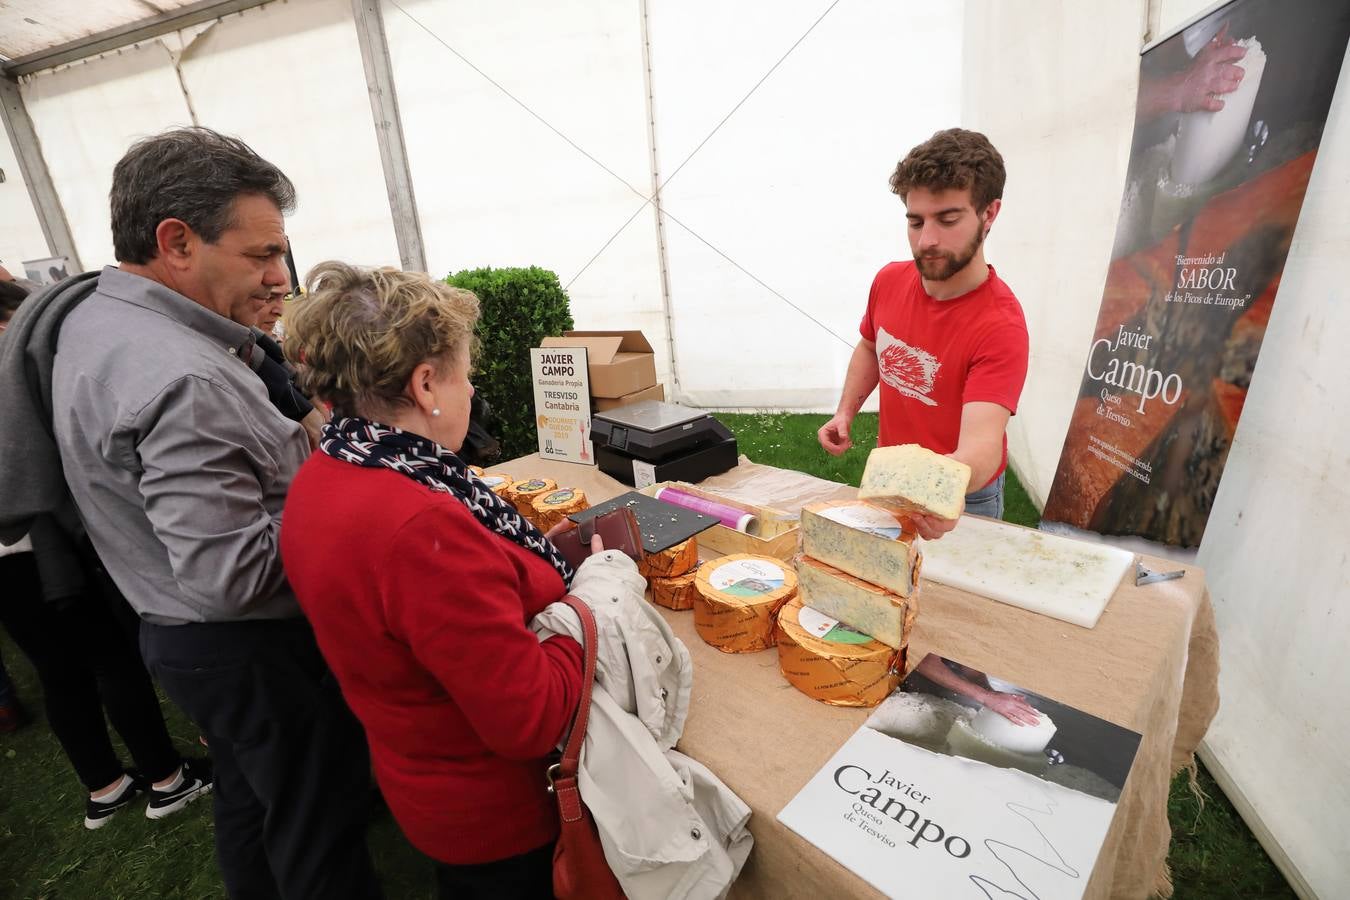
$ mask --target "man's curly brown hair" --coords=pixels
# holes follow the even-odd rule
[[[928,140],[912,149],[898,164],[890,179],[891,190],[904,200],[912,188],[922,188],[935,192],[951,189],[969,189],[975,210],[980,213],[994,200],[1002,197],[1006,176],[1003,158],[984,134],[959,128],[951,128],[936,133]]]

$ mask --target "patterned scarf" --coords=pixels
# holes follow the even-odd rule
[[[454,453],[423,437],[394,427],[377,424],[357,417],[335,418],[323,427],[319,446],[321,451],[332,458],[364,467],[384,467],[409,477],[433,491],[450,494],[466,507],[483,526],[539,556],[557,571],[567,586],[575,573],[553,544],[532,524],[523,518],[512,505],[485,486]]]

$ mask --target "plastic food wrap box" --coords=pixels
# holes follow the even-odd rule
[[[788,513],[771,507],[755,505],[708,491],[686,483],[666,481],[641,488],[641,493],[653,497],[662,487],[670,487],[707,500],[742,510],[756,516],[757,520],[752,533],[740,532],[719,524],[699,534],[697,540],[701,550],[705,548],[719,555],[744,553],[770,556],[790,563],[797,551],[799,542],[799,521]]]

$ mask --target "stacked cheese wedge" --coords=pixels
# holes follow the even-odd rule
[[[914,546],[915,535],[902,514],[861,501],[830,501],[804,506],[801,517],[802,554],[797,561],[800,604],[781,615],[778,632],[780,667],[787,680],[809,696],[834,706],[874,706],[894,690],[903,674],[906,650],[917,609],[921,555]]]

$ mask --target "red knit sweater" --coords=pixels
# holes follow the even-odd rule
[[[409,840],[432,858],[455,865],[499,860],[542,846],[557,836],[556,806],[546,791],[546,758],[570,722],[578,702],[583,658],[578,643],[560,636],[540,644],[525,623],[565,591],[560,575],[539,557],[485,528],[452,496],[436,493],[393,471],[359,467],[316,452],[304,465],[292,485],[284,511],[281,546],[286,572],[347,701],[365,727],[377,779],[387,803]]]

